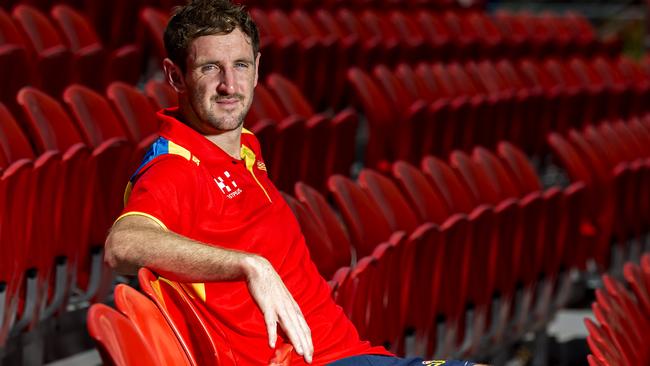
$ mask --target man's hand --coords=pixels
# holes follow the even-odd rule
[[[269,344],[271,348],[275,348],[277,337],[277,326],[280,325],[298,354],[304,357],[306,363],[311,363],[313,354],[313,347],[310,330],[299,307],[272,266],[265,258],[257,256],[246,257],[246,275],[249,291],[263,313],[269,337]]]

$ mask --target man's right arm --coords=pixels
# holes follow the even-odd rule
[[[274,349],[277,336],[277,325],[281,325],[298,354],[304,355],[306,362],[311,362],[313,351],[310,331],[299,307],[270,263],[261,256],[213,246],[198,242],[166,230],[153,220],[144,216],[132,215],[123,217],[115,223],[107,239],[105,249],[105,260],[117,273],[135,275],[140,267],[146,267],[169,279],[184,282],[209,282],[246,280],[251,295],[263,313],[269,337],[269,344]]]

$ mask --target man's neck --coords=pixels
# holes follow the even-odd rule
[[[241,159],[241,134],[242,126],[234,130],[223,132],[219,134],[213,135],[206,135],[205,137],[210,141],[219,147],[225,152],[232,157],[237,160]]]
[[[179,114],[186,124],[201,134],[210,141],[220,148],[230,156],[237,160],[241,159],[241,134],[243,126],[242,124],[236,129],[228,131],[218,131],[213,130],[208,132],[204,130],[206,126],[198,121],[198,119],[185,104],[181,98],[179,98]]]

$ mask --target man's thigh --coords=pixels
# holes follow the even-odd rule
[[[374,355],[363,355],[346,358],[336,361],[328,366],[471,366],[475,363],[463,361],[454,361],[436,360],[426,361],[421,358],[402,358]]]

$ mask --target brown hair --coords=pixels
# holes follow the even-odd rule
[[[256,25],[243,6],[234,4],[227,0],[192,0],[187,5],[175,8],[172,16],[169,21],[164,33],[164,44],[169,58],[185,72],[186,66],[187,49],[193,40],[202,36],[218,34],[228,34],[238,27],[251,41],[255,58],[259,50],[259,33]]]

